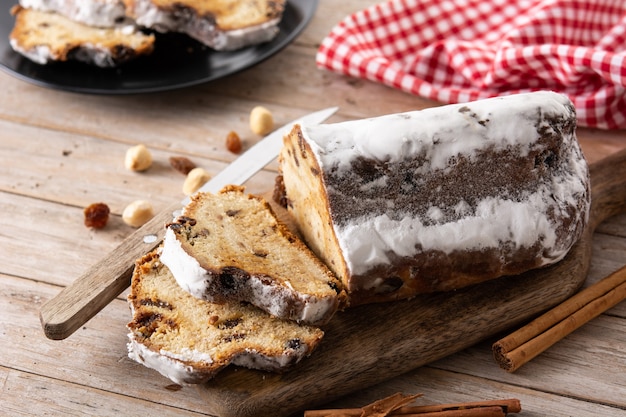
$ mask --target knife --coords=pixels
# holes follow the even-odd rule
[[[66,339],[100,311],[129,286],[135,261],[157,247],[163,239],[165,230],[164,225],[172,220],[174,213],[179,211],[190,200],[187,198],[180,203],[176,203],[158,214],[126,238],[111,252],[88,269],[71,284],[43,305],[40,310],[40,319],[45,336],[54,340]],[[227,184],[240,185],[277,157],[283,144],[282,137],[296,121],[286,124],[258,142],[204,185],[199,191],[216,192],[220,190]],[[308,124],[319,124],[335,113],[339,108],[333,107],[311,113],[296,120]]]

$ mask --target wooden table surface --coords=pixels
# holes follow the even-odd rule
[[[134,199],[148,199],[158,211],[183,198],[183,176],[169,168],[169,156],[186,156],[212,173],[216,173],[235,157],[225,149],[224,140],[230,130],[238,132],[248,146],[260,139],[248,129],[248,114],[254,106],[262,104],[272,111],[278,125],[314,110],[337,105],[341,109],[330,121],[339,121],[417,109],[436,104],[380,85],[319,70],[313,62],[317,46],[330,29],[344,17],[374,1],[321,1],[316,16],[300,37],[282,52],[253,68],[212,83],[171,92],[125,96],[84,95],[37,87],[0,71],[0,204],[3,225],[0,234],[0,415],[141,415],[152,413],[167,416],[211,415],[206,400],[195,387],[175,387],[169,380],[127,358],[125,325],[130,316],[124,293],[69,338],[58,342],[45,338],[38,319],[39,308],[134,230],[121,220],[122,209]],[[626,304],[622,303],[574,332],[514,374],[503,372],[491,358],[492,339],[383,383],[327,403],[327,407],[357,407],[396,392],[424,394],[422,404],[519,397],[526,416],[626,416]],[[595,233],[593,262],[586,286],[623,266],[626,260],[626,214],[606,221]],[[626,132],[579,129],[579,139],[589,163],[626,147]],[[154,155],[154,165],[145,173],[126,171],[123,160],[126,149],[139,142],[147,145]],[[83,226],[83,207],[99,201],[109,204],[113,214],[106,228],[94,231]],[[277,170],[274,162],[247,183],[250,193],[270,190]]]

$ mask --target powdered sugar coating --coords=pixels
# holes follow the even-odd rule
[[[49,46],[45,45],[38,45],[32,48],[28,49],[22,48],[16,39],[10,39],[10,44],[13,50],[23,55],[32,61],[36,63],[43,65],[58,58],[53,54]]]
[[[192,17],[191,14],[185,19],[171,11],[161,9],[150,0],[134,0],[132,14],[138,24],[162,32],[178,32],[185,33],[191,37],[216,50],[222,50],[226,51],[239,49],[249,45],[258,44],[272,40],[278,33],[278,26],[280,18],[273,19],[267,22],[257,25],[234,30],[222,30],[210,19],[205,19],[201,17]]]
[[[136,341],[133,333],[129,333],[128,336],[130,340],[127,345],[128,353],[129,358],[149,368],[153,369],[174,382],[181,385],[201,383],[209,379],[211,375],[207,375],[199,372],[192,366],[184,364],[181,360],[191,360],[191,358],[186,358],[180,355],[175,355],[170,352],[162,350],[160,352],[152,351],[144,345]],[[209,364],[211,362],[209,357]]]
[[[575,117],[574,108],[566,96],[550,92],[537,92],[380,117],[328,125],[302,126],[303,136],[314,153],[324,173],[332,172],[336,179],[349,174],[360,159],[383,166],[397,164],[406,160],[407,155],[418,155],[426,161],[410,174],[416,177],[439,170],[443,176],[454,171],[456,160],[461,157],[472,163],[486,152],[510,151],[523,158],[531,154],[541,136],[562,135],[564,153],[558,162],[565,167],[532,190],[522,190],[515,199],[493,195],[484,197],[472,207],[464,200],[455,201],[450,207],[431,206],[423,208],[427,215],[401,214],[404,207],[398,207],[398,201],[390,199],[385,202],[388,209],[334,222],[333,227],[349,271],[354,275],[365,274],[374,267],[392,262],[391,258],[415,256],[417,252],[437,251],[447,254],[457,251],[475,251],[507,245],[516,248],[528,247],[541,241],[541,264],[549,264],[562,259],[570,249],[572,241],[563,242],[558,237],[560,225],[554,222],[555,214],[567,218],[573,215],[583,217],[586,224],[589,209],[587,167],[573,132],[556,132],[551,119],[569,120]],[[363,193],[384,186],[390,179],[383,175],[368,183],[359,184]],[[580,221],[571,218],[571,234],[580,233]],[[333,184],[326,183],[327,191],[332,201]],[[446,219],[446,212],[456,212],[457,219]],[[583,206],[579,213],[572,214],[572,207]]]
[[[166,228],[163,247],[160,256],[161,262],[168,267],[178,284],[186,291],[197,298],[206,299],[203,295],[205,291],[205,287],[204,282],[206,278],[207,272],[199,263],[196,259],[188,255],[183,249],[174,232],[170,228]]]
[[[259,369],[269,371],[278,371],[296,363],[308,353],[309,347],[305,344],[301,344],[294,348],[288,348],[280,355],[271,357],[267,355],[264,355],[253,349],[247,349],[232,359],[232,363],[233,365],[245,367],[251,369]]]
[[[269,284],[260,277],[251,275],[245,283],[253,296],[254,304],[275,316],[288,318],[299,322],[314,323],[325,321],[329,311],[334,310],[336,302],[335,298],[325,297],[317,297],[307,294],[301,294],[293,290],[287,281],[286,288],[275,284]],[[169,227],[166,231],[160,259],[169,269],[179,285],[186,291],[195,297],[209,301],[216,301],[211,293],[212,281],[218,278],[213,274],[202,267],[197,259],[187,253],[173,231]],[[299,311],[291,305],[297,300],[303,306]]]
[[[538,92],[478,101],[468,104],[452,105],[341,123],[303,126],[303,132],[309,144],[318,157],[322,167],[331,166],[341,169],[351,169],[350,162],[357,156],[392,163],[398,162],[407,155],[425,152],[430,162],[428,170],[447,169],[450,158],[460,154],[472,156],[480,150],[492,147],[496,150],[518,145],[522,156],[538,138],[537,116],[539,111],[545,114],[555,114],[572,113],[571,102],[565,96],[550,92]]]
[[[136,340],[134,333],[130,332],[128,336],[129,340],[127,347],[129,358],[145,366],[158,372],[165,377],[180,385],[204,383],[211,378],[219,371],[221,367],[210,372],[202,371],[198,365],[202,364],[206,366],[212,364],[213,360],[210,354],[201,352],[188,348],[184,348],[178,353],[171,352],[166,350],[154,351]],[[266,371],[277,371],[296,363],[308,353],[309,347],[305,344],[301,344],[293,349],[286,349],[282,354],[275,356],[269,356],[252,349],[247,349],[235,355],[230,361],[231,365]]]
[[[120,0],[20,0],[20,5],[25,8],[31,8],[36,10],[57,12],[66,16],[71,19],[85,24],[90,26],[103,27],[111,27],[119,25],[133,23],[126,17],[124,3]]]

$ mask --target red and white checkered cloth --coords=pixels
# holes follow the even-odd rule
[[[579,125],[609,129],[626,128],[626,0],[389,0],[349,16],[337,25],[323,41],[315,58],[319,67],[356,77],[377,81],[413,94],[445,103],[466,102],[494,96],[540,90],[551,90],[567,94],[576,105]]]

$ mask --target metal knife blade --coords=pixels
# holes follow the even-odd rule
[[[332,107],[309,114],[287,124],[275,130],[253,146],[210,180],[200,188],[200,191],[209,192],[217,192],[227,185],[232,184],[239,185],[243,183],[277,157],[282,147],[283,143],[282,139],[287,130],[296,122],[301,122],[307,124],[318,124],[327,119],[337,111],[339,107]],[[187,203],[189,199],[184,199],[183,204]]]
[[[164,224],[171,221],[173,213],[181,208],[180,203],[176,203],[158,214],[146,224],[135,231],[111,252],[89,268],[71,284],[43,305],[40,310],[40,319],[44,333],[50,339],[59,340],[67,338],[99,312],[128,287],[136,260],[154,249],[161,243],[164,233]],[[200,190],[215,192],[230,184],[240,185],[278,156],[282,143],[284,131],[298,121],[308,124],[320,123],[336,112],[337,108],[333,107],[304,116],[276,130],[253,146],[203,186]],[[187,198],[182,203],[186,205]]]

